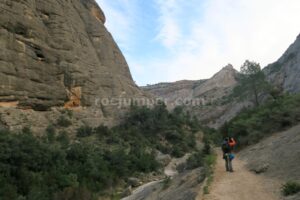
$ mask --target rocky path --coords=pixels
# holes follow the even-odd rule
[[[225,171],[224,160],[223,162],[221,151],[218,152],[218,157],[215,169],[214,180],[210,188],[210,194],[206,195],[204,198],[199,196],[197,200],[250,200],[279,200],[279,198],[274,194],[270,190],[265,181],[263,177],[255,174],[247,170],[245,166],[245,162],[239,159],[238,156],[234,159],[233,164],[235,172],[231,173]]]

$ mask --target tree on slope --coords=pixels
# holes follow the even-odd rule
[[[266,92],[269,90],[269,85],[267,81],[266,80],[265,75],[261,69],[259,63],[253,62],[246,60],[244,64],[241,66],[238,86],[234,89],[234,94],[237,96],[249,98],[249,97],[254,99],[254,102],[256,106],[260,106],[259,96],[261,93]]]

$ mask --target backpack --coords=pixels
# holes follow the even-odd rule
[[[225,153],[229,153],[231,149],[231,148],[228,142],[227,141],[223,141],[222,146],[221,147],[223,152]]]

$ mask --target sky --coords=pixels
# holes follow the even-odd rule
[[[134,80],[140,86],[151,84],[181,80],[196,80],[209,78],[225,66],[230,63],[238,70],[246,59],[257,62],[263,67],[277,60],[294,40],[300,32],[300,0],[295,0],[96,0],[104,12],[107,20],[105,25],[116,41],[127,61]]]

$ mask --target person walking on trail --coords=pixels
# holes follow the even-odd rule
[[[236,144],[236,141],[232,138],[227,137],[223,140],[222,144],[223,158],[225,161],[225,163],[226,171],[233,172],[232,161],[234,158],[234,154],[232,152],[233,148]]]

